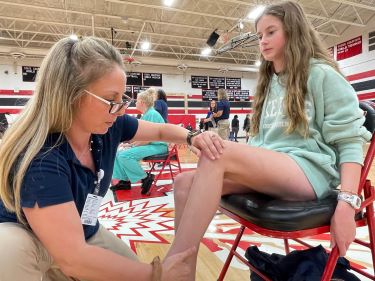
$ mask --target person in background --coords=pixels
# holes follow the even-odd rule
[[[154,175],[150,173],[146,173],[140,164],[140,161],[145,157],[158,154],[164,154],[168,152],[168,143],[161,142],[135,141],[137,142],[126,143],[122,145],[125,149],[118,151],[116,155],[112,178],[120,180],[117,184],[110,187],[112,191],[121,190],[131,190],[131,183],[135,183],[142,180],[141,191],[142,194],[147,194],[151,186],[154,179]],[[154,108],[154,96],[156,92],[154,88],[149,88],[145,91],[137,94],[136,108],[142,113],[141,121],[142,120],[155,123],[165,123],[163,118],[161,116]]]
[[[251,124],[250,114],[246,114],[246,116],[244,120],[243,129],[245,131],[246,137],[246,142],[247,144],[249,139],[250,133],[250,126],[251,128],[250,124]]]
[[[4,133],[7,129],[9,125],[6,115],[9,115],[9,113],[7,112],[3,113],[0,113],[0,139]]]
[[[233,137],[235,142],[238,142],[237,137],[238,137],[239,127],[239,122],[238,115],[234,115],[234,117],[231,122],[231,128],[233,133]]]
[[[207,228],[216,213],[222,195],[255,192],[263,193],[278,199],[293,201],[306,201],[324,198],[331,193],[332,189],[340,188],[341,194],[330,223],[331,247],[336,245],[341,256],[345,255],[349,246],[354,239],[356,229],[354,204],[345,200],[345,195],[353,196],[357,202],[361,202],[361,198],[356,195],[363,163],[363,146],[372,136],[363,125],[365,120],[364,113],[360,108],[357,96],[353,88],[339,70],[337,64],[328,54],[327,48],[323,46],[317,33],[310,23],[299,4],[291,1],[270,4],[255,21],[255,28],[261,53],[258,82],[254,98],[251,128],[252,137],[247,144],[225,141],[225,147],[220,158],[214,161],[202,155],[198,161],[198,170],[182,173],[177,176],[174,183],[175,209],[175,238],[167,257],[184,251],[193,246],[197,247]],[[192,271],[189,281],[195,280],[196,256],[188,258]]]
[[[164,119],[165,123],[168,123],[168,110],[167,97],[165,92],[163,89],[159,88],[155,94],[155,96],[154,107],[157,112],[159,112],[163,119]],[[163,163],[158,163],[160,164],[155,165],[159,168],[163,167]]]
[[[204,130],[204,124],[205,126],[204,122],[204,118],[201,118],[199,122],[199,129],[202,133]]]
[[[212,114],[214,115],[213,116],[217,122],[218,133],[220,137],[224,140],[228,140],[229,135],[230,131],[229,114],[230,116],[230,103],[226,92],[225,89],[219,89],[218,91],[218,95],[217,112]]]
[[[107,193],[111,179],[117,148],[120,142],[160,141],[179,143],[188,143],[197,155],[204,154],[214,159],[219,158],[223,143],[217,135],[210,131],[195,135],[183,128],[170,124],[151,123],[124,114],[132,99],[124,95],[126,80],[122,56],[113,46],[103,39],[89,37],[77,40],[65,37],[53,45],[44,59],[37,75],[35,91],[26,106],[5,134],[0,145],[0,280],[15,281],[38,281],[42,280],[57,281],[73,280],[150,281],[186,281],[190,271],[186,259],[196,253],[194,247],[180,254],[170,256],[161,262],[156,258],[151,265],[139,261],[134,253],[123,241],[103,227],[98,220],[98,212],[102,197]]]
[[[192,131],[193,129],[191,123],[188,123],[188,125],[186,127],[187,130]]]
[[[156,93],[155,94],[155,98],[154,107],[156,111],[160,113],[160,114],[163,118],[166,124],[167,122],[168,124],[168,111],[167,98],[166,94],[163,89],[158,89]]]
[[[217,125],[214,117],[213,114],[217,112],[217,104],[215,100],[211,100],[210,103],[209,112],[208,110],[207,115],[203,122],[204,122],[205,126],[205,131],[207,131],[213,128],[216,128],[216,124]]]

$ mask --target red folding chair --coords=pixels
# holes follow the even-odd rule
[[[246,228],[265,236],[284,239],[285,252],[288,254],[290,251],[288,240],[290,239],[307,247],[313,246],[300,239],[330,232],[330,220],[335,210],[337,202],[337,191],[333,191],[326,199],[304,202],[297,202],[278,200],[262,194],[256,193],[227,195],[222,197],[220,204],[219,210],[242,225],[239,231],[218,279],[220,281],[224,280],[225,275],[233,257],[235,256],[266,281],[271,281],[271,279],[258,270],[236,251],[237,247]],[[356,215],[356,221],[357,227],[364,226],[368,226],[369,236],[369,241],[355,239],[354,243],[357,243],[370,249],[372,257],[372,263],[374,267],[375,255],[375,240],[374,209],[373,204],[375,197],[374,187],[367,178],[370,169],[372,164],[375,152],[375,137],[373,137],[367,152],[361,174],[360,183],[358,189],[358,194],[364,199],[361,206]],[[375,104],[370,102],[360,102],[360,106],[366,113],[366,120],[365,125],[368,130],[373,133],[375,126]],[[321,280],[326,281],[330,280],[337,262],[339,256],[337,247],[334,247],[330,253]],[[352,267],[353,270],[372,280],[375,280],[375,275],[358,268]]]
[[[174,176],[181,172],[181,167],[179,158],[178,153],[177,145],[175,144],[170,144],[168,148],[168,153],[164,154],[159,154],[146,157],[141,160],[148,163],[149,163],[151,167],[148,173],[158,173],[155,177],[151,187],[147,195],[150,195],[153,188],[155,188],[158,180],[162,178],[162,175],[166,167],[168,166],[172,181],[174,181]],[[160,170],[156,170],[156,165],[158,164],[162,165],[161,166]],[[173,172],[172,167],[174,167],[178,169],[177,171]]]

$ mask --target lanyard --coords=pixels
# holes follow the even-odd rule
[[[94,162],[96,171],[96,180],[94,181],[95,187],[93,195],[98,195],[100,190],[100,183],[103,178],[104,178],[104,174],[105,174],[103,169],[100,169],[101,165],[103,144],[101,139],[94,135],[93,134],[91,141],[93,147],[92,152],[94,158]]]
[[[94,195],[98,195],[100,190],[100,183],[101,181],[104,177],[104,171],[105,170],[101,169],[96,173],[97,178],[94,182],[95,186],[94,193]]]

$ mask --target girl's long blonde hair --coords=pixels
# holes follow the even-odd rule
[[[284,103],[284,107],[289,120],[289,125],[285,133],[290,133],[296,130],[304,136],[308,134],[308,121],[305,112],[305,99],[307,92],[307,82],[309,74],[310,59],[314,58],[331,66],[339,72],[337,64],[334,60],[330,58],[326,47],[324,47],[317,33],[308,21],[304,12],[300,5],[294,2],[288,1],[268,6],[255,22],[255,27],[263,15],[271,15],[277,18],[283,23],[283,27],[286,39],[286,43],[284,51],[285,55],[285,68],[283,72],[279,74],[281,81],[285,84],[286,92]],[[251,127],[251,134],[255,135],[259,133],[260,120],[263,106],[268,90],[269,85],[274,71],[272,62],[267,61],[261,56],[261,63],[259,71],[259,77],[253,104],[253,113]]]
[[[0,147],[0,198],[9,212],[15,212],[19,222],[26,224],[20,204],[20,189],[26,172],[31,162],[44,145],[47,137],[50,133],[61,133],[60,138],[71,126],[76,103],[84,93],[83,90],[91,83],[109,72],[117,65],[123,68],[122,58],[118,51],[104,40],[92,36],[81,40],[75,40],[68,38],[62,39],[55,44],[44,59],[38,72],[36,82],[36,87],[33,95],[15,122],[9,128],[4,135]]]

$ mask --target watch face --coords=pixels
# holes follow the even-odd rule
[[[342,193],[340,192],[338,196],[338,200],[344,201],[351,205],[354,209],[359,209],[361,206],[361,198],[356,195],[346,193]]]
[[[361,200],[358,196],[354,195],[353,196],[354,197],[353,199],[354,207],[355,209],[359,209],[361,206]]]

